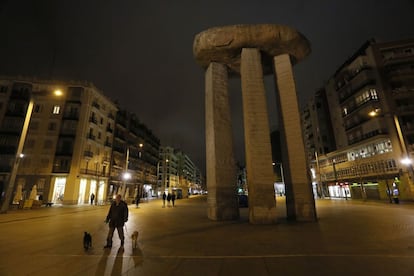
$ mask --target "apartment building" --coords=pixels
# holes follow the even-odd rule
[[[169,146],[161,146],[159,152],[159,157],[160,161],[158,162],[157,171],[158,176],[157,178],[158,182],[159,190],[161,194],[165,191],[166,193],[170,193],[179,186],[179,161],[174,148]]]
[[[197,168],[189,156],[181,150],[168,146],[160,147],[160,160],[158,164],[158,185],[162,191],[170,192],[175,191],[178,198],[186,198],[190,194],[197,194],[203,192],[203,184],[201,171]]]
[[[320,98],[328,103],[328,109],[322,108],[313,110],[308,106],[317,106],[312,102],[303,109],[303,128],[307,134],[304,138],[309,157],[314,156],[312,163],[315,182],[319,183],[321,195],[334,197],[391,200],[396,197],[405,200],[414,200],[413,169],[409,161],[414,159],[414,39],[388,42],[367,41],[347,60],[342,64],[324,86],[325,93],[318,93]],[[325,141],[320,134],[322,124],[327,122],[331,125],[333,137],[327,136]],[[311,112],[316,112],[317,116],[311,116]],[[333,143],[335,150],[331,151]]]
[[[126,110],[119,108],[116,118],[113,149],[112,154],[112,165],[111,167],[109,192],[108,197],[114,197],[116,193],[121,193],[128,202],[132,202],[139,198],[146,198],[158,195],[157,176],[157,166],[159,159],[158,154],[160,145],[160,141],[144,124],[140,122],[137,115]]]
[[[104,202],[109,176],[109,169],[111,155],[115,117],[118,108],[92,84],[84,82],[65,82],[47,81],[34,79],[1,77],[0,84],[0,178],[3,183],[3,191],[7,190],[8,185],[13,185],[13,197],[17,193],[22,196],[18,200],[27,199],[31,190],[36,189],[36,198],[41,198],[45,201],[66,204],[87,204],[92,193],[96,194],[96,202]],[[15,183],[9,183],[13,168],[17,168]],[[19,141],[24,142],[21,156],[17,156]],[[30,123],[27,127],[23,125],[27,115]],[[54,96],[53,92],[59,90],[61,96]],[[21,139],[22,135],[27,133],[26,139]]]

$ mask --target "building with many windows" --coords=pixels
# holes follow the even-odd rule
[[[370,40],[365,43],[336,71],[323,88],[324,93],[318,92],[313,101],[304,108],[302,117],[308,154],[312,162],[315,183],[319,185],[320,196],[391,200],[396,197],[405,200],[414,200],[413,169],[409,161],[414,159],[414,39],[384,43]],[[326,102],[329,108],[318,106],[317,102]],[[322,125],[327,123],[332,127],[332,136],[330,130]]]
[[[158,185],[160,191],[169,193],[176,192],[178,198],[186,198],[190,194],[198,194],[203,192],[202,175],[199,169],[194,164],[190,157],[182,151],[169,146],[160,147],[159,155],[160,159],[158,163]]]
[[[108,196],[112,197],[121,191],[124,197],[128,202],[132,202],[138,198],[146,198],[158,195],[157,176],[158,155],[160,144],[160,140],[143,124],[139,120],[135,114],[127,111],[119,109],[116,117],[111,169]]]
[[[35,193],[34,203],[37,199],[57,204],[88,204],[93,193],[95,197],[94,204],[101,204],[111,199],[115,193],[121,193],[129,203],[138,199],[158,195],[157,174],[160,141],[146,126],[139,121],[135,114],[122,109],[103,95],[103,93],[92,84],[84,82],[61,82],[22,78],[2,77],[0,81],[0,185],[3,201],[9,187],[11,199],[16,204],[26,204],[31,193]],[[53,92],[58,90],[61,95],[56,97]],[[131,178],[125,178],[127,172]],[[19,147],[20,141],[24,147]],[[30,121],[28,125],[23,124]]]
[[[7,189],[14,162],[18,167],[15,183],[10,183],[13,187],[13,196],[20,195],[14,201],[26,200],[33,189],[37,190],[37,196],[48,202],[68,204],[80,204],[88,202],[91,194],[95,193],[97,202],[104,202],[108,180],[113,137],[114,124],[117,107],[108,99],[93,85],[88,83],[43,81],[34,79],[12,78],[0,78],[0,87],[0,178],[3,183],[3,191]],[[24,145],[21,156],[16,157],[17,147],[22,134],[27,132],[27,137],[23,139]],[[27,128],[23,124],[26,114],[31,121]],[[57,89],[62,93],[59,97],[52,94]]]

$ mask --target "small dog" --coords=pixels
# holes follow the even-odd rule
[[[92,247],[92,237],[90,233],[86,232],[84,232],[83,243],[84,248],[86,251],[90,248]]]
[[[136,249],[137,247],[138,237],[139,233],[138,231],[134,231],[131,236],[132,241],[132,245],[133,249]]]

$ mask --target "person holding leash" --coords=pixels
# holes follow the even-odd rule
[[[128,220],[128,207],[125,202],[121,200],[121,196],[119,193],[116,197],[114,202],[112,203],[105,221],[107,223],[109,223],[109,229],[107,237],[107,242],[104,248],[112,248],[112,240],[115,229],[117,229],[118,235],[121,241],[121,247],[123,247],[125,238],[123,229],[124,225]]]

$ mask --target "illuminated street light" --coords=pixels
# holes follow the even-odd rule
[[[11,196],[14,186],[15,182],[20,161],[25,154],[22,153],[26,138],[31,118],[34,104],[33,96],[34,95],[30,94],[30,100],[27,108],[25,117],[17,149],[9,179],[7,188],[6,189],[4,199],[0,211],[0,213],[6,213],[9,207]],[[52,93],[57,96],[62,96],[63,94],[60,90],[56,90]]]
[[[411,165],[412,161],[409,157],[407,149],[402,132],[400,122],[398,116],[392,113],[394,125],[397,135],[399,144],[402,156],[402,159],[400,160],[401,164],[405,165],[407,167],[408,179],[408,183],[410,183],[412,178],[413,170]],[[381,113],[381,109],[379,108],[375,108],[375,109],[369,112],[368,115],[372,117],[374,117],[380,114]],[[391,116],[391,114],[389,113],[384,113],[384,117],[386,115]]]
[[[123,175],[123,179],[126,181],[131,179],[131,173],[127,172],[124,172]]]

